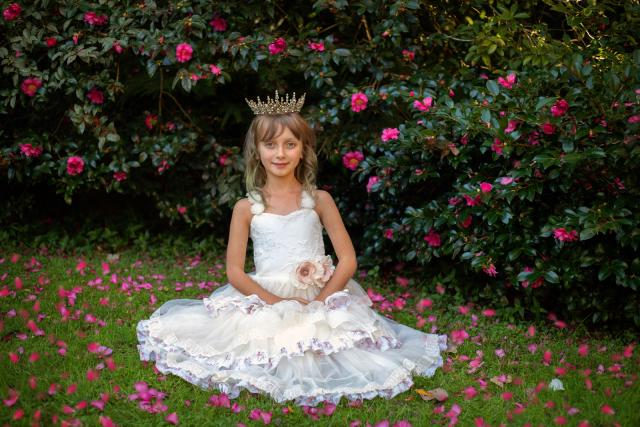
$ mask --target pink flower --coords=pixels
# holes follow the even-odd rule
[[[564,115],[565,115],[569,108],[569,105],[567,101],[563,99],[559,99],[551,108],[551,112],[554,118],[555,117],[560,117]]]
[[[77,175],[83,172],[84,166],[84,162],[82,158],[77,156],[72,156],[67,159],[67,173],[70,175]]]
[[[94,87],[87,92],[87,98],[94,104],[102,104],[104,101],[104,95],[102,91],[95,87]]]
[[[439,247],[441,244],[441,240],[440,236],[435,230],[431,229],[428,233],[429,234],[425,235],[424,240],[428,243],[430,247]]]
[[[495,138],[493,143],[491,147],[491,150],[496,153],[496,154],[501,155],[503,154],[503,150],[504,144],[497,138]]]
[[[413,107],[421,111],[429,111],[433,104],[433,98],[431,97],[426,97],[421,101],[417,100],[413,102]]]
[[[24,80],[21,84],[21,89],[24,94],[31,97],[35,96],[38,90],[42,85],[41,80],[35,77],[31,77]]]
[[[478,393],[476,389],[472,386],[470,386],[463,390],[465,396],[465,400],[471,399],[477,395]]]
[[[517,120],[510,120],[508,121],[508,125],[504,130],[504,132],[507,133],[507,134],[512,132],[515,131],[519,123]]]
[[[351,110],[355,112],[359,112],[362,111],[367,108],[368,100],[368,98],[365,93],[359,92],[352,94],[351,101]]]
[[[344,154],[342,160],[345,167],[351,170],[355,170],[358,166],[360,162],[364,160],[364,155],[359,151],[351,151],[353,152],[348,152]]]
[[[213,29],[213,30],[218,32],[222,32],[226,31],[228,25],[226,20],[224,18],[217,16],[219,17],[214,17],[209,23],[209,24]]]
[[[553,234],[554,234],[554,238],[560,241],[567,241],[569,242],[574,241],[578,239],[578,234],[576,230],[573,230],[569,232],[564,228],[555,228]]]
[[[281,53],[284,52],[287,47],[287,44],[283,37],[277,39],[273,42],[268,45],[268,49],[270,54],[272,55],[276,55]]]
[[[117,54],[121,54],[123,51],[123,49],[119,42],[120,41],[116,41],[112,43],[112,48]]]
[[[97,15],[95,12],[91,11],[90,12],[86,12],[84,15],[84,21],[91,26],[102,26],[108,23],[109,18],[105,15]]]
[[[468,215],[461,224],[462,227],[466,229],[467,228],[472,224],[472,216],[470,215]]]
[[[54,37],[48,37],[45,41],[46,44],[48,48],[49,48],[53,47],[57,45],[57,39]]]
[[[178,205],[176,209],[178,213],[182,215],[186,214],[187,210],[188,209],[184,206]]]
[[[480,204],[481,202],[481,197],[479,194],[473,198],[470,196],[465,194],[463,197],[465,199],[467,206],[475,206]]]
[[[20,149],[23,154],[27,157],[31,158],[38,157],[42,154],[43,150],[42,147],[33,147],[32,144],[28,143],[26,144],[20,144]]]
[[[492,277],[495,277],[498,273],[493,263],[492,263],[488,265],[490,266],[484,266],[482,267],[483,271],[484,272],[488,275]]]
[[[533,131],[529,134],[528,139],[528,143],[531,145],[538,145],[539,143],[538,139],[540,135],[538,131]]]
[[[412,51],[405,49],[403,49],[402,52],[403,60],[407,61],[408,62],[413,61],[415,57],[415,53]]]
[[[370,177],[369,178],[366,187],[368,193],[370,193],[372,190],[373,186],[377,184],[379,181],[379,177],[377,176],[372,176]]]
[[[176,50],[176,60],[181,63],[182,63],[189,61],[192,57],[193,49],[190,44],[186,43],[181,43],[177,45]]]
[[[640,122],[640,115],[633,115],[635,116],[631,116],[627,119],[628,123],[635,124]]]
[[[144,121],[146,127],[150,130],[157,124],[157,119],[158,119],[157,115],[147,114]]]
[[[335,268],[334,267],[330,256],[325,256],[318,259],[305,261],[299,263],[294,272],[294,276],[298,283],[298,287],[301,289],[306,289],[311,286],[315,286],[321,289],[327,283],[332,275]]]
[[[217,76],[219,76],[221,73],[221,68],[213,64],[212,63],[209,67],[211,73]]]
[[[458,345],[462,344],[468,337],[469,339],[469,334],[463,329],[459,330],[453,330],[451,333],[451,338],[454,343]]]
[[[492,184],[491,184],[487,182],[481,182],[480,184],[480,188],[483,193],[486,193],[491,191],[493,187]]]
[[[228,164],[229,162],[229,154],[225,153],[223,154],[221,154],[218,160],[218,162],[220,166],[224,166]]]
[[[176,425],[178,424],[178,416],[176,412],[173,412],[165,417],[165,421],[166,421],[171,424]]]
[[[508,74],[506,79],[502,77],[497,77],[499,78],[497,80],[499,84],[508,89],[512,89],[513,86],[516,82],[516,75],[515,73],[512,73]]]
[[[394,232],[393,229],[389,228],[384,230],[384,236],[386,239],[393,240],[393,236]]]
[[[22,11],[22,10],[21,6],[17,3],[11,3],[3,12],[3,16],[6,21],[11,21],[17,19],[20,15]]]
[[[541,127],[542,132],[547,135],[553,135],[555,132],[555,126],[552,124],[548,122],[545,122]]]
[[[249,416],[250,420],[257,420],[255,421],[261,420],[265,424],[270,424],[272,416],[272,412],[262,411],[261,409],[257,408],[252,410]]]
[[[578,353],[581,357],[585,357],[587,356],[589,351],[589,347],[588,344],[580,344],[578,349]]]
[[[382,142],[386,142],[390,140],[397,140],[400,134],[400,131],[396,128],[384,128],[381,135]]]
[[[607,415],[613,415],[615,414],[615,410],[609,405],[606,404],[601,407],[601,412]]]
[[[127,179],[127,173],[123,171],[116,171],[115,173],[114,171],[113,177],[116,181],[121,182]]]
[[[502,177],[499,181],[501,185],[508,185],[514,182],[514,179],[511,177]]]
[[[324,43],[322,42],[313,42],[309,41],[308,44],[309,49],[320,52],[323,52],[325,49]]]

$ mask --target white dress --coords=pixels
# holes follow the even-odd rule
[[[312,301],[320,292],[319,285],[306,285],[295,279],[294,270],[303,261],[319,259],[325,255],[321,223],[311,196],[303,191],[301,208],[286,215],[267,213],[257,192],[249,195],[253,215],[250,227],[256,271],[249,275],[265,289],[281,297],[301,297],[311,301],[307,306],[289,299],[269,306],[255,294],[246,296],[229,284],[220,287],[204,300],[177,299],[166,302],[147,319],[137,324],[138,348],[142,360],[155,361],[158,371],[174,374],[204,389],[213,388],[226,393],[232,398],[237,397],[242,389],[269,395],[279,403],[292,400],[299,405],[315,406],[325,400],[337,404],[343,395],[349,400],[371,399],[379,395],[389,399],[413,386],[412,375],[431,376],[443,362],[440,352],[446,349],[446,335],[427,334],[380,315],[371,308],[372,302],[361,286],[351,278],[343,290],[330,295],[324,302]]]

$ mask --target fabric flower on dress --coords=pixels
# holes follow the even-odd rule
[[[293,271],[293,277],[296,283],[294,286],[300,289],[306,289],[311,286],[315,286],[321,289],[328,282],[335,269],[330,256],[322,256],[312,260],[306,260],[299,263]]]

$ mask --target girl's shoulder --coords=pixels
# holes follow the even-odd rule
[[[313,196],[318,204],[323,204],[328,202],[329,201],[333,201],[333,199],[329,192],[319,189],[315,189],[313,192]]]
[[[233,210],[233,215],[241,218],[246,220],[250,220],[252,213],[252,204],[249,197],[238,200],[235,204]]]
[[[333,198],[330,193],[324,190],[315,189],[313,196],[315,201],[315,206],[316,210],[322,218],[322,214],[324,211],[336,209],[336,205]]]

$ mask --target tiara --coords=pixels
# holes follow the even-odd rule
[[[245,98],[245,100],[252,110],[255,115],[268,114],[283,114],[295,112],[299,112],[301,109],[304,103],[306,93],[296,100],[295,91],[290,101],[288,93],[284,98],[280,98],[276,89],[274,98],[272,101],[268,96],[266,102],[262,102],[258,96],[257,101],[251,101]]]

